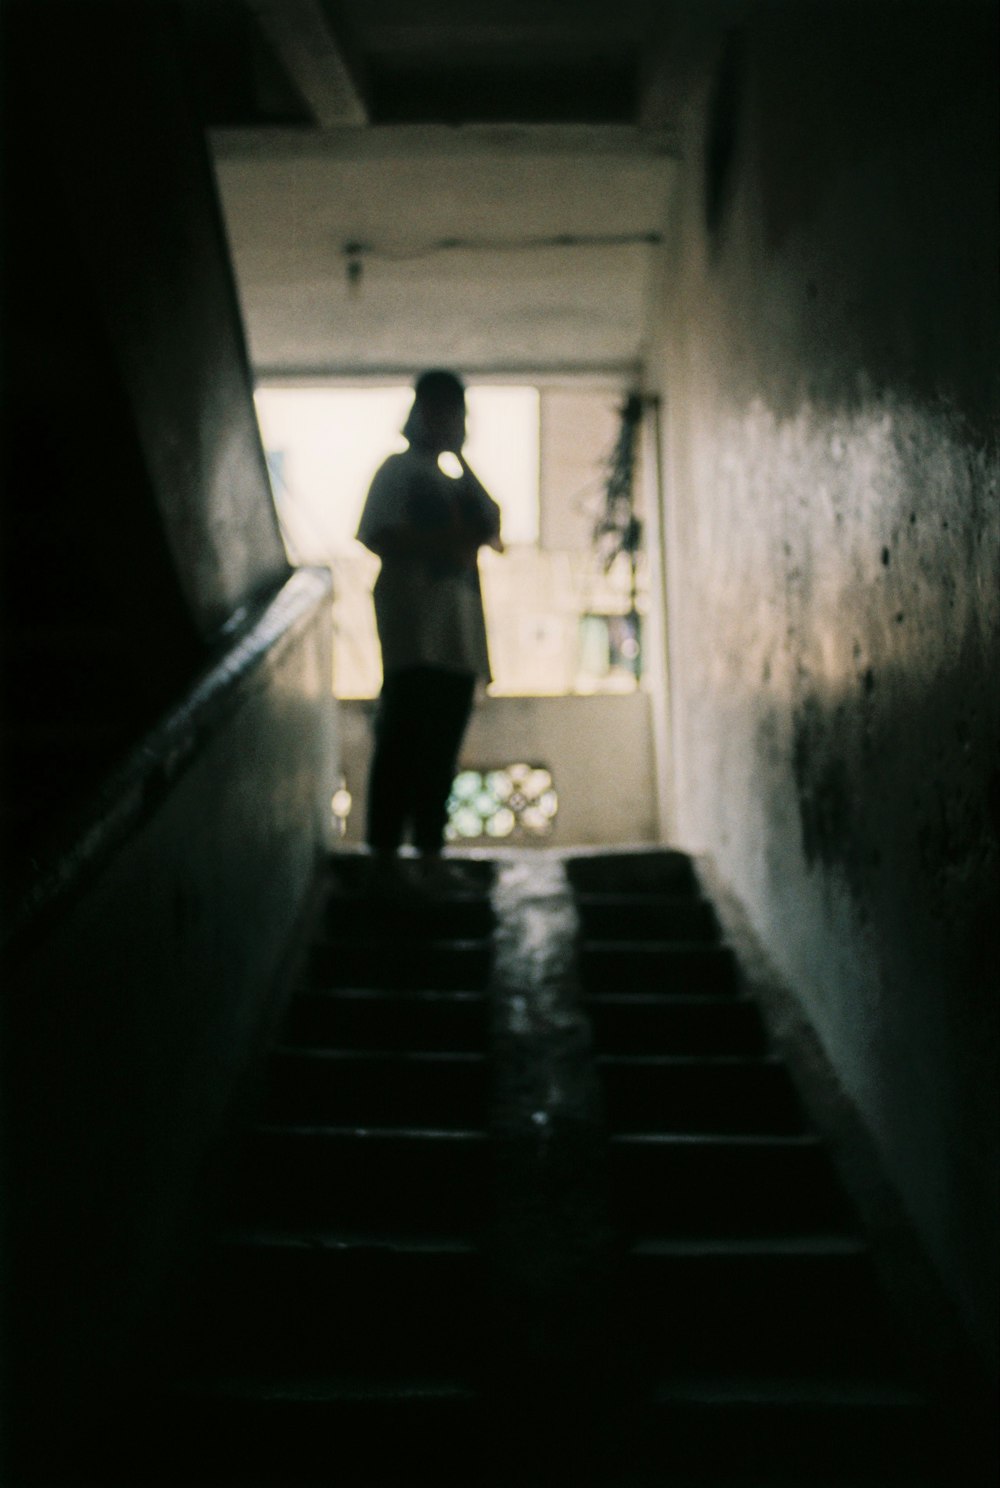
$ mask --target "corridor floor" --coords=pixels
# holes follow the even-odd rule
[[[752,1002],[690,860],[675,852],[523,853],[465,860],[470,886],[427,905],[385,905],[364,893],[365,860],[338,854],[304,970],[268,1067],[258,1120],[234,1166],[232,1208],[203,1268],[148,1481],[187,1485],[463,1485],[467,1488],[598,1488],[924,1485],[960,1481],[935,1469],[922,1405],[850,1204]]]

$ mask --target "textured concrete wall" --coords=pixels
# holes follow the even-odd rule
[[[117,561],[157,571],[163,560],[148,539],[140,552],[116,542],[124,525],[116,510],[125,501],[153,507],[196,627],[209,637],[239,605],[275,587],[287,574],[257,427],[236,293],[203,130],[194,101],[180,8],[169,0],[139,7],[124,0],[47,0],[45,6],[6,6],[0,43],[8,127],[4,141],[6,179],[15,189],[8,206],[14,247],[5,351],[9,381],[41,430],[73,429],[74,445],[62,453],[73,498],[88,505],[94,535],[77,560],[85,566],[98,542],[118,546]],[[23,451],[19,485],[53,464],[46,437],[33,431],[39,447]],[[118,445],[136,446],[143,469],[123,491]]]
[[[241,622],[288,577],[257,429],[235,293],[202,130],[192,107],[179,6],[114,0],[15,1],[0,7],[0,52],[5,222],[2,355],[4,508],[1,550],[4,798],[0,842],[14,889],[3,915],[13,918],[60,873],[75,883],[76,898],[4,966],[3,1029],[4,1383],[14,1398],[2,1447],[19,1435],[33,1481],[66,1481],[38,1454],[65,1449],[73,1415],[107,1388],[184,1235],[197,1178],[234,1098],[325,841],[331,789],[329,599],[326,593],[309,636],[255,668],[253,682],[178,779],[177,753],[148,754],[146,774],[128,776],[125,800],[107,800],[107,774],[190,685],[229,621]],[[73,877],[101,834],[139,803],[143,823],[85,889]],[[87,834],[73,837],[71,811],[87,821]],[[95,799],[108,820],[92,820]]]
[[[233,688],[220,668],[225,707],[208,730],[196,702],[169,734],[166,749],[155,734],[144,748],[150,767],[141,787],[110,803],[109,817],[139,800],[139,819],[122,845],[47,926],[24,932],[5,966],[3,1015],[5,1247],[9,1284],[4,1303],[11,1437],[3,1446],[40,1481],[64,1481],[54,1470],[46,1477],[47,1452],[71,1451],[72,1433],[89,1411],[110,1409],[123,1366],[207,1199],[204,1181],[286,987],[281,979],[327,839],[333,756],[328,595],[312,605]],[[134,1367],[155,1370],[156,1358],[143,1356]],[[176,757],[192,756],[175,780]],[[91,832],[74,857],[86,858]]]
[[[185,44],[176,3],[132,4],[125,0],[48,0],[41,5],[14,2],[0,7],[0,143],[5,214],[0,349],[0,475],[4,488],[0,536],[0,640],[5,720],[2,769],[18,781],[16,806],[0,815],[0,834],[15,871],[130,745],[181,692],[234,612],[274,591],[287,574],[259,437],[235,291],[203,133],[191,98]]]
[[[711,851],[812,1017],[845,1086],[873,1131],[891,1175],[982,1350],[996,1358],[996,958],[998,659],[1000,516],[997,475],[996,95],[992,6],[813,4],[747,6],[733,31],[700,38],[702,66],[690,93],[683,194],[675,219],[671,278],[664,288],[663,356],[653,373],[667,399],[669,594],[679,820],[684,842]]]
[[[287,572],[253,408],[251,381],[226,241],[202,126],[194,111],[182,33],[171,4],[138,7],[119,4],[100,7],[74,5],[56,54],[49,45],[46,59],[59,119],[56,153],[80,239],[124,376],[153,491],[193,613],[209,634],[240,604],[280,582]]]

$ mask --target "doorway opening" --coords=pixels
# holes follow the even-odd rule
[[[449,836],[455,843],[656,841],[648,687],[642,656],[643,621],[648,609],[648,567],[642,541],[644,483],[638,470],[630,472],[631,532],[608,513],[627,390],[618,379],[501,381],[469,379],[467,459],[501,506],[506,553],[482,552],[480,564],[494,678],[470,725],[453,794]],[[354,537],[369,482],[382,459],[405,445],[400,432],[413,395],[409,383],[367,382],[317,384],[261,383],[255,400],[280,524],[291,562],[323,564],[334,571],[334,662],[332,683],[340,716],[342,782],[334,806],[337,830],[347,843],[360,841],[371,718],[382,680],[371,593],[379,562]],[[525,780],[545,787],[524,794]]]

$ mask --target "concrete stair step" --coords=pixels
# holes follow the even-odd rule
[[[669,1482],[672,1488],[697,1485],[722,1488],[877,1488],[945,1488],[927,1451],[926,1416],[915,1393],[886,1381],[855,1381],[836,1375],[823,1379],[776,1374],[769,1379],[705,1372],[663,1381],[645,1412],[628,1422],[621,1480],[623,1486]]]
[[[610,1142],[609,1168],[612,1222],[634,1238],[647,1239],[685,1235],[740,1236],[792,1234],[850,1230],[852,1218],[825,1149],[815,1136],[657,1135],[616,1135]]]
[[[341,945],[388,935],[418,940],[453,939],[467,941],[488,938],[495,926],[495,917],[488,893],[455,893],[413,902],[395,902],[360,896],[330,896],[321,919],[323,934]]]
[[[586,997],[583,1006],[592,1023],[595,1048],[610,1054],[641,1054],[655,1049],[665,1054],[764,1054],[768,1042],[759,1009],[749,998],[724,994],[664,995],[653,993],[606,993]]]
[[[774,1057],[658,1056],[601,1056],[597,1062],[610,1130],[617,1131],[792,1134],[804,1130],[805,1118],[801,1103],[784,1066]]]
[[[637,1246],[624,1261],[616,1315],[632,1367],[651,1378],[682,1376],[724,1365],[745,1374],[778,1372],[805,1380],[839,1373],[856,1379],[887,1380],[900,1375],[902,1360],[898,1327],[886,1305],[868,1248],[856,1237],[828,1234],[805,1239],[794,1235],[710,1243],[698,1238],[671,1244]]]
[[[367,892],[372,872],[372,857],[366,852],[341,849],[331,854],[325,866],[324,879],[329,893],[335,896],[362,898]],[[448,852],[445,860],[468,885],[464,892],[488,895],[497,875],[498,861],[494,858],[467,855]]]
[[[324,1049],[278,1049],[270,1061],[265,1102],[266,1120],[388,1127],[414,1125],[444,1129],[484,1129],[488,1120],[490,1066],[481,1054],[343,1052]],[[784,1067],[775,1059],[635,1056],[604,1057],[597,1061],[611,1130],[690,1132],[801,1132],[805,1116]]]
[[[214,1245],[202,1272],[190,1353],[201,1367],[232,1374],[268,1370],[351,1369],[372,1380],[432,1372],[468,1380],[480,1374],[487,1341],[489,1283],[482,1257],[468,1244],[413,1246],[350,1242],[330,1232],[310,1236],[245,1230]]]
[[[214,1246],[202,1275],[189,1356],[220,1373],[352,1367],[368,1378],[431,1369],[481,1380],[494,1350],[492,1279],[483,1258],[468,1244],[414,1246],[361,1243],[328,1232],[311,1235],[244,1231]],[[684,1244],[638,1247],[624,1259],[614,1292],[615,1346],[635,1376],[652,1379],[713,1369],[721,1360],[747,1377],[778,1372],[803,1378],[849,1371],[854,1378],[883,1379],[901,1367],[896,1329],[882,1298],[866,1247],[850,1237],[829,1235],[804,1243],[794,1237],[723,1242],[694,1239]]]
[[[313,1372],[294,1377],[191,1380],[186,1394],[160,1404],[160,1429],[147,1430],[162,1446],[143,1482],[189,1488],[315,1488],[335,1482],[338,1488],[470,1488],[713,1488],[945,1488],[925,1450],[924,1422],[918,1402],[907,1392],[872,1386],[854,1390],[835,1380],[807,1385],[779,1376],[748,1388],[740,1376],[694,1376],[674,1381],[647,1402],[630,1401],[615,1420],[542,1406],[534,1419],[484,1399],[460,1382],[428,1375],[376,1386],[334,1374]],[[116,1480],[137,1485],[134,1473]]]
[[[488,940],[426,940],[387,934],[345,944],[333,940],[316,944],[309,959],[308,980],[317,987],[383,988],[389,990],[432,988],[438,990],[479,990],[489,977],[493,950]]]
[[[714,910],[709,901],[694,894],[680,895],[621,893],[589,891],[578,893],[575,901],[584,939],[606,941],[613,940],[705,942],[718,942],[720,930]]]
[[[492,1429],[481,1399],[462,1380],[425,1371],[370,1379],[354,1372],[304,1371],[292,1376],[263,1371],[232,1376],[193,1376],[167,1398],[154,1402],[139,1436],[159,1442],[156,1460],[142,1478],[136,1480],[134,1454],[119,1452],[124,1464],[120,1478],[100,1480],[136,1488],[142,1483],[163,1488],[310,1488],[398,1488],[432,1484],[453,1488],[475,1482]]]
[[[472,1234],[482,1225],[489,1201],[491,1165],[488,1141],[481,1131],[345,1128],[327,1124],[284,1124],[258,1126],[244,1148],[234,1180],[237,1215],[254,1222],[284,1226],[333,1226],[345,1233],[443,1236]]]
[[[331,1407],[379,1402],[388,1405],[412,1400],[466,1402],[474,1398],[476,1392],[458,1373],[427,1368],[397,1372],[381,1364],[369,1375],[350,1362],[346,1367],[306,1368],[291,1372],[280,1367],[261,1367],[234,1370],[231,1374],[221,1374],[213,1369],[193,1372],[179,1382],[180,1391],[190,1397],[203,1395],[217,1401],[240,1401],[260,1405],[270,1402],[294,1405],[325,1405]]]
[[[566,858],[565,869],[568,880],[575,893],[609,893],[630,894],[697,895],[700,891],[692,860],[683,853],[658,849],[649,851],[589,854]]]
[[[490,1070],[484,1055],[473,1053],[382,1053],[279,1049],[271,1057],[268,1068],[265,1110],[267,1120],[312,1121],[386,1127],[417,1125],[438,1128],[479,1129],[487,1125]]]
[[[586,941],[581,942],[578,954],[579,975],[584,992],[605,994],[655,991],[664,994],[736,994],[739,985],[735,956],[728,946],[690,942]]]
[[[414,990],[402,993],[374,989],[340,988],[332,990],[300,993],[291,1001],[282,1036],[288,1044],[348,1049],[434,1051],[478,1051],[486,1046],[489,1010],[487,1001],[480,993]]]

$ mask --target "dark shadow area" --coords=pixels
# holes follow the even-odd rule
[[[989,891],[996,881],[995,553],[995,271],[995,5],[900,5],[750,5],[745,53],[710,20],[712,64],[672,104],[695,120],[677,164],[677,257],[650,355],[669,365],[678,549],[670,618],[691,613],[674,676],[679,791],[693,840],[711,842],[773,951],[803,969],[791,990],[837,1102],[851,1079],[882,1182],[899,1185],[898,1216],[964,1320],[945,1338],[926,1295],[884,1285],[860,1189],[747,976],[746,955],[698,863],[674,850],[459,856],[463,886],[373,896],[370,860],[330,850],[335,761],[328,572],[288,568],[273,509],[235,283],[204,130],[209,124],[313,124],[316,108],[241,1],[9,0],[0,9],[5,246],[2,267],[3,522],[0,544],[3,986],[0,1037],[3,1480],[16,1488],[384,1488],[393,1481],[446,1488],[976,1488],[994,1481],[993,1398],[970,1351],[996,1342],[983,1300],[995,1282],[990,1145],[996,1017]],[[381,51],[366,80],[376,119],[605,122],[634,116],[638,45],[627,24],[620,45],[515,65]]]
[[[509,851],[501,860],[465,859],[470,888],[428,906],[422,924],[401,916],[372,941],[363,857],[333,857],[297,984],[270,1055],[251,1121],[227,1162],[216,1230],[156,1340],[160,1381],[121,1405],[118,1418],[133,1423],[114,1449],[96,1448],[86,1483],[273,1487],[337,1481],[366,1488],[391,1482],[637,1488],[658,1483],[743,1488],[814,1483],[840,1488],[968,1488],[989,1481],[984,1442],[970,1434],[973,1417],[935,1399],[914,1350],[914,1319],[893,1314],[857,1213],[736,969],[724,990],[691,968],[689,947],[717,944],[718,922],[676,917],[707,903],[691,860],[675,852],[557,855]],[[638,904],[660,903],[672,928],[592,923],[590,909],[638,883]],[[586,966],[612,943],[618,962],[587,990]]]

